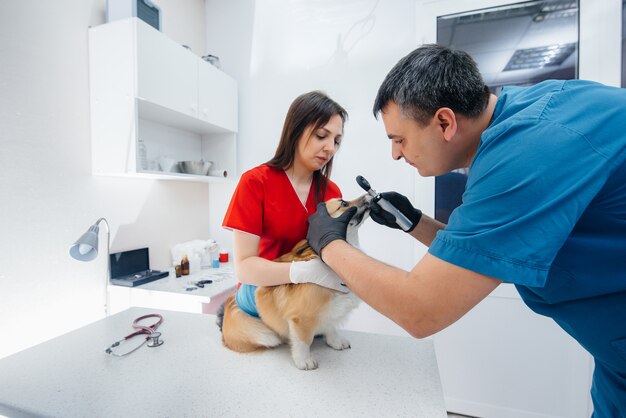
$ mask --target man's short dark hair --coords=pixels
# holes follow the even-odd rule
[[[483,80],[476,63],[468,53],[435,44],[426,44],[413,51],[401,59],[388,74],[379,88],[373,109],[375,118],[390,101],[396,102],[404,116],[414,119],[422,125],[427,124],[439,108],[447,107],[458,113],[467,117],[475,117],[482,113],[486,107],[489,99],[489,91]]]

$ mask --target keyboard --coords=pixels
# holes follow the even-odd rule
[[[150,270],[144,270],[129,275],[117,277],[111,279],[111,284],[116,285],[128,287],[134,287],[160,279],[169,275],[168,271]]]

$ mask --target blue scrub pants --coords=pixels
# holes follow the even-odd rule
[[[626,418],[626,376],[608,368],[603,363],[596,361],[591,392],[594,408],[592,418]]]

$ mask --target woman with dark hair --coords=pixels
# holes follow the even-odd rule
[[[273,158],[263,164],[243,173],[231,200],[223,222],[224,227],[233,231],[234,261],[237,278],[240,282],[236,297],[239,307],[250,315],[258,316],[254,295],[257,286],[270,286],[291,283],[311,282],[337,290],[346,291],[337,276],[318,259],[305,262],[281,263],[271,261],[292,249],[295,244],[306,237],[308,217],[315,212],[317,203],[342,195],[338,186],[329,179],[335,154],[342,140],[344,124],[348,117],[347,111],[319,90],[299,95],[292,103],[287,113],[279,143]]]

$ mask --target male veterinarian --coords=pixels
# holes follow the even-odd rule
[[[459,319],[503,282],[514,283],[526,304],[535,312],[552,318],[595,357],[595,367],[591,392],[595,410],[593,417],[626,417],[626,90],[587,81],[546,81],[530,87],[505,87],[498,98],[489,93],[471,56],[437,45],[424,45],[400,60],[383,81],[374,104],[374,115],[381,114],[395,160],[402,158],[423,176],[437,176],[461,167],[470,167],[463,203],[453,212],[446,226],[414,209],[406,197],[391,191],[382,195],[412,220],[411,236],[430,247],[428,252],[409,273],[372,259],[345,242],[346,224],[352,211],[342,218],[332,219],[321,207],[309,220],[308,238],[313,248],[359,297],[418,338],[436,333]],[[392,216],[375,204],[371,215],[377,223],[399,229]]]

